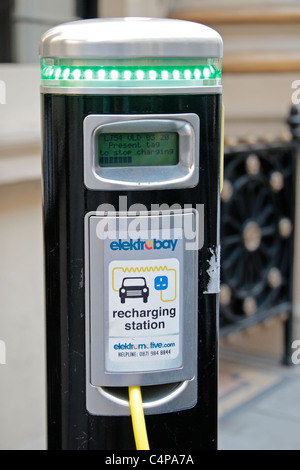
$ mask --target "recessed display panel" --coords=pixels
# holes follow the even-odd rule
[[[97,149],[98,149],[98,159],[100,167],[116,167],[164,166],[177,165],[179,160],[179,152],[178,147],[179,137],[177,132],[149,132],[129,133],[125,132],[115,133],[100,133],[97,135],[98,141]]]
[[[181,114],[118,114],[88,115],[84,120],[84,183],[87,188],[95,190],[147,190],[195,187],[199,180],[200,136],[200,120],[196,114],[188,113]]]

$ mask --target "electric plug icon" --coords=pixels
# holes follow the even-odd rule
[[[168,277],[166,276],[157,276],[154,280],[154,285],[155,289],[160,291],[165,290],[168,288]]]

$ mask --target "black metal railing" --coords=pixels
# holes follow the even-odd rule
[[[234,332],[264,322],[269,318],[280,315],[284,319],[285,343],[284,363],[290,363],[291,353],[293,317],[293,274],[296,178],[297,157],[299,153],[299,110],[294,106],[291,111],[288,121],[291,137],[287,140],[246,144],[239,143],[233,147],[225,147],[224,164],[224,182],[221,207],[221,280],[220,303],[220,338]]]

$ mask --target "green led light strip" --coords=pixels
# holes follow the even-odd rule
[[[41,66],[41,71],[42,85],[47,86],[88,87],[123,86],[173,86],[185,86],[190,85],[194,86],[217,85],[221,85],[221,73],[220,60],[209,59],[201,60],[203,63],[195,65],[187,62],[187,65],[179,64],[170,65],[166,59],[166,66],[153,64],[145,65],[142,63],[128,66],[116,64],[107,65],[83,64],[78,61],[66,65],[65,60],[53,59],[43,59]]]

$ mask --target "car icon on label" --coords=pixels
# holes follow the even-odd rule
[[[149,289],[146,283],[146,279],[143,277],[127,277],[123,278],[122,285],[119,291],[119,295],[121,303],[125,303],[125,298],[143,298],[143,303],[147,303],[149,295]]]

